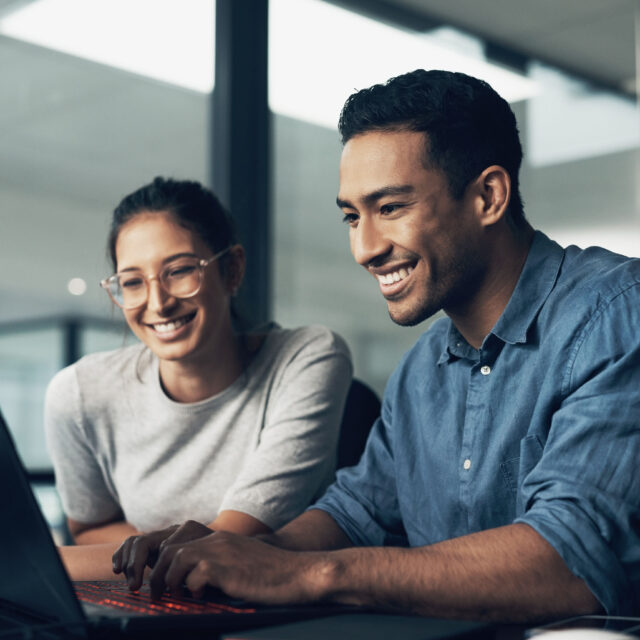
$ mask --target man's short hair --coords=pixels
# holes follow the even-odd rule
[[[525,222],[519,189],[519,170],[522,158],[522,151],[515,117],[508,103],[496,93],[488,83],[465,74],[438,70],[427,71],[418,69],[352,94],[347,100],[340,115],[339,128],[343,144],[354,136],[371,131],[413,131],[426,133],[425,167],[440,169],[447,177],[452,198],[460,199],[469,183],[488,167],[494,165],[502,166],[510,175],[512,188],[509,209],[510,219],[517,227]]]

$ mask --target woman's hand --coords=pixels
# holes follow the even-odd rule
[[[130,588],[134,590],[140,589],[143,579],[145,566],[154,567],[161,552],[169,545],[185,543],[211,534],[213,530],[198,522],[190,520],[180,525],[174,525],[162,530],[128,537],[115,552],[112,557],[114,574],[124,573]]]

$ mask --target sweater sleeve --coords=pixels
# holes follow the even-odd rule
[[[280,527],[301,513],[310,502],[324,490],[333,477],[338,436],[345,401],[352,377],[352,367],[348,348],[340,337],[323,328],[315,327],[304,330],[304,342],[296,346],[284,362],[271,390],[258,445],[246,460],[237,478],[226,494],[220,510],[237,510],[251,515],[274,529]]]

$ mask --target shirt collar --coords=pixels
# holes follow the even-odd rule
[[[521,343],[526,343],[528,331],[554,287],[564,256],[564,249],[541,232],[536,230],[532,244],[520,277],[506,307],[491,332],[502,341],[512,344]]]
[[[536,231],[520,277],[506,307],[491,332],[495,336],[504,342],[512,344],[526,343],[528,330],[554,287],[564,256],[563,248],[540,231]],[[447,346],[437,362],[441,364],[455,358],[473,358],[471,353],[476,351],[465,340],[450,320],[450,324],[447,339]]]
[[[477,351],[467,343],[463,336],[459,332],[451,320],[448,318],[449,327],[447,335],[447,344],[437,363],[439,365],[454,359],[464,358],[471,360],[477,359]]]

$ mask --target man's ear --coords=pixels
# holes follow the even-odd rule
[[[498,165],[492,165],[484,170],[474,181],[474,189],[476,193],[476,213],[482,226],[490,226],[502,220],[506,214],[510,200],[511,192],[511,181],[509,173],[502,167]]]
[[[233,296],[236,294],[242,283],[245,272],[246,261],[245,252],[243,246],[239,244],[236,244],[229,249],[229,259],[227,265],[226,279],[228,292]]]

